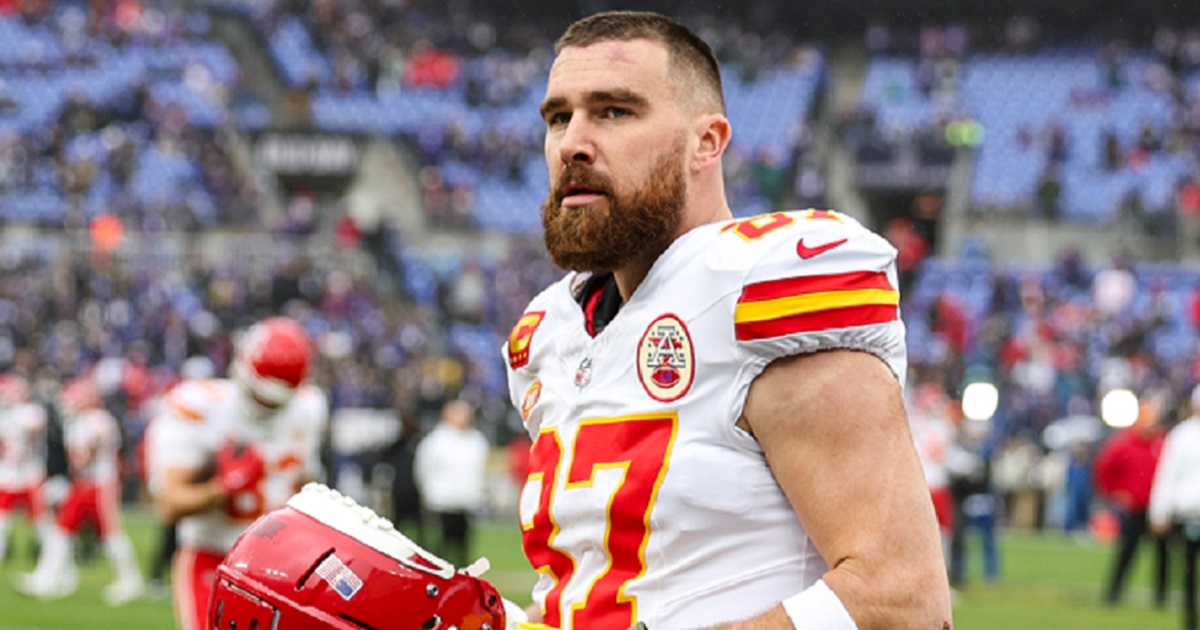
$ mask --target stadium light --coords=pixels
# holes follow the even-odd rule
[[[1118,388],[1108,391],[1101,400],[1101,417],[1105,424],[1113,428],[1124,428],[1133,425],[1139,413],[1139,402],[1137,397],[1131,390]]]
[[[998,407],[998,390],[991,382],[973,382],[966,386],[962,395],[962,410],[964,415],[968,420],[977,421],[986,421],[992,418]]]

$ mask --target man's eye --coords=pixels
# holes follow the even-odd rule
[[[620,107],[607,107],[603,112],[603,117],[611,119],[617,119],[627,117],[633,113],[628,109]]]
[[[547,114],[546,121],[547,125],[551,126],[564,125],[570,122],[570,114],[565,112]]]

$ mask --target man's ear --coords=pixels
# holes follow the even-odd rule
[[[727,118],[721,114],[713,113],[702,116],[698,121],[694,129],[699,141],[691,162],[693,170],[702,170],[715,163],[719,163],[732,137],[732,128]]]

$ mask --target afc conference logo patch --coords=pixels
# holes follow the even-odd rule
[[[508,346],[509,362],[511,369],[517,369],[528,364],[530,357],[530,347],[533,335],[545,316],[545,311],[526,312],[514,326],[510,334]]]
[[[676,401],[685,395],[693,382],[695,374],[695,365],[693,345],[686,325],[676,316],[669,314],[661,316],[650,324],[639,342],[637,363],[639,379],[648,394],[655,400],[666,403]]]

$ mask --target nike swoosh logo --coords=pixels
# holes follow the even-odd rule
[[[836,248],[846,243],[848,239],[844,238],[840,240],[830,242],[819,246],[811,247],[805,245],[802,237],[797,243],[796,250],[800,258],[805,259],[809,259]]]

